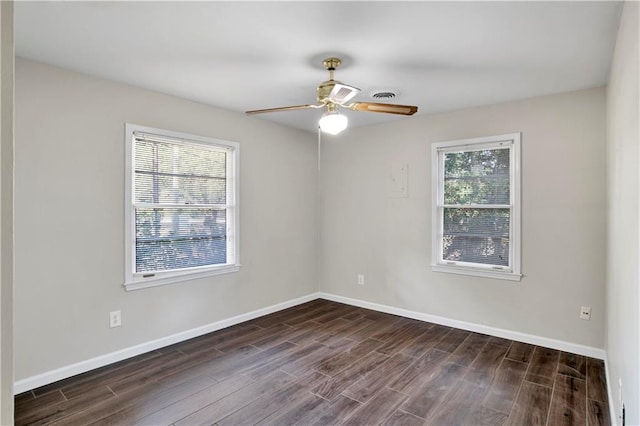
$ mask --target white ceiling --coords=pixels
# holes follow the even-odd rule
[[[328,77],[321,60],[333,54],[343,59],[343,64],[335,78],[363,90],[355,100],[366,101],[375,89],[388,89],[400,93],[393,103],[418,105],[418,116],[546,94],[603,86],[607,81],[621,8],[621,2],[329,2],[17,2],[15,6],[16,55],[57,66],[174,95],[233,111],[315,103],[315,87]],[[255,117],[314,132],[321,109],[264,114]],[[348,111],[351,127],[409,118],[385,114]]]

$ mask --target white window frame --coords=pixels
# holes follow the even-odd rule
[[[476,276],[516,281],[521,281],[521,197],[520,156],[521,134],[517,133],[499,135],[434,143],[431,150],[432,169],[432,271]],[[444,201],[444,153],[471,151],[489,148],[493,149],[506,147],[510,146],[510,202],[509,257],[510,265],[507,267],[465,262],[443,260],[444,207]],[[489,205],[480,205],[484,208],[492,207]]]
[[[124,288],[128,291],[168,284],[210,276],[236,272],[240,270],[239,232],[238,228],[239,220],[239,165],[240,147],[238,143],[206,137],[127,123],[125,127],[125,268]],[[135,154],[134,134],[145,134],[187,144],[207,145],[226,150],[228,154],[226,175],[227,183],[227,234],[227,263],[220,265],[211,265],[167,271],[147,272],[135,273],[135,242],[136,236],[134,188],[135,178],[134,162]]]

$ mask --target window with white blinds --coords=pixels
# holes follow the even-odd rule
[[[238,271],[237,222],[237,163],[239,147],[236,143],[129,124],[126,127],[127,150],[126,239],[126,269],[125,286],[129,289],[141,288],[209,275]]]
[[[441,272],[448,272],[514,280],[520,280],[520,181],[519,177],[520,133],[437,143],[432,145],[433,179],[433,270]]]

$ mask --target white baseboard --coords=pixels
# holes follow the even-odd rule
[[[320,298],[405,317],[489,335],[551,348],[604,360],[607,367],[605,351],[601,349],[508,330],[491,327],[413,311],[403,309],[321,292],[311,294],[230,318],[182,332],[103,355],[20,380],[14,383],[14,394],[20,393],[129,358],[183,341],[232,326],[256,318]],[[611,401],[610,379],[606,369],[609,397]],[[615,415],[611,413],[612,421]]]
[[[456,328],[527,343],[599,359],[605,360],[605,350],[597,348],[548,338],[514,331],[466,322],[438,316],[417,312],[380,304],[345,297],[332,294],[319,292],[318,297],[329,300],[369,309],[438,324]]]
[[[232,326],[262,316],[317,299],[319,298],[318,293],[313,293],[308,295],[263,308],[182,332],[103,355],[20,380],[14,383],[14,395],[48,384],[129,358],[183,341]]]
[[[612,390],[613,382],[609,373],[608,362],[608,357],[605,356],[605,373],[607,384],[607,395],[609,403],[608,405],[610,417],[610,421],[612,426],[616,426],[619,424],[617,414],[615,408],[613,404],[613,392]]]

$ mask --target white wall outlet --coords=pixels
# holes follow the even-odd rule
[[[591,307],[582,306],[580,312],[580,319],[586,320],[590,320],[591,312]]]
[[[364,274],[358,274],[357,279],[358,286],[359,285],[364,285]]]
[[[110,328],[118,327],[122,325],[121,312],[119,309],[118,311],[114,311],[110,312]]]

